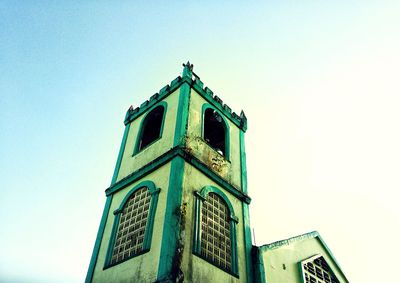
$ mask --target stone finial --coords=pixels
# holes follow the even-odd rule
[[[182,78],[186,78],[185,77],[190,79],[191,81],[192,77],[193,71],[192,73],[193,68],[193,64],[190,64],[189,60],[186,64],[183,64],[183,67]]]
[[[246,130],[247,128],[247,118],[243,110],[241,110],[240,117],[241,120],[240,123],[243,129]]]
[[[191,64],[188,60],[186,64],[183,63],[183,65],[182,63],[183,67],[187,67],[190,71],[193,71],[193,64]]]
[[[241,119],[246,120],[247,120],[247,118],[243,110],[241,110],[240,117]]]

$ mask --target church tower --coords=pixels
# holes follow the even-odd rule
[[[243,111],[239,116],[206,86],[193,71],[193,66],[189,62],[184,65],[182,74],[137,108],[130,107],[124,121],[125,129],[111,184],[106,191],[106,202],[85,282],[254,282],[251,255],[252,248],[248,206],[250,201],[247,191],[246,162],[244,135],[247,128],[247,120]]]

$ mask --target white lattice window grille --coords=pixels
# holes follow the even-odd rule
[[[209,193],[202,206],[201,227],[201,256],[223,269],[230,271],[232,267],[231,239],[230,234],[229,211],[227,206],[221,197],[214,193]]]
[[[112,252],[111,260],[110,264],[112,265],[123,261],[143,251],[143,244],[145,235],[145,231],[148,219],[151,195],[147,187],[143,187],[130,196],[123,209],[120,216],[115,243]]]
[[[322,256],[315,256],[311,258],[301,262],[301,265],[303,274],[303,278],[305,283],[341,283],[334,274],[329,266],[325,260]]]
[[[201,190],[194,193],[195,197],[194,239],[193,244],[193,253],[201,258],[234,276],[239,278],[238,268],[236,228],[239,219],[235,216],[233,207],[229,199],[221,189],[213,186],[204,186]]]

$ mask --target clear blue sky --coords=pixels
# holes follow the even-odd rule
[[[321,233],[352,282],[392,282],[397,276],[400,231],[399,130],[400,2],[396,1],[253,1],[245,4],[238,1],[223,1],[217,5],[214,1],[136,2],[76,1],[0,1],[0,170],[2,178],[2,194],[0,200],[0,282],[82,282],[86,273],[105,199],[104,191],[110,183],[123,131],[123,119],[128,106],[139,105],[181,73],[181,63],[190,60],[203,81],[238,113],[243,108],[250,122],[246,136],[251,204],[250,211],[258,245],[316,230]]]

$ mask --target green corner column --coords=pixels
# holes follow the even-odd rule
[[[178,271],[174,269],[174,259],[175,259],[179,243],[180,232],[179,215],[175,212],[180,209],[182,198],[184,167],[184,160],[181,156],[177,156],[172,159],[171,164],[169,186],[167,196],[167,201],[163,227],[163,233],[157,279],[159,282],[173,279],[172,277],[176,277]],[[175,147],[179,147],[184,145],[188,122],[189,112],[190,88],[189,82],[191,81],[192,73],[190,64],[189,63],[184,66],[182,77],[183,83],[181,86],[179,94],[178,111],[173,146]]]
[[[254,278],[253,277],[253,272],[252,256],[251,252],[252,248],[251,232],[250,223],[249,206],[247,202],[242,202],[243,212],[244,241],[246,262],[246,266],[247,280],[249,282],[253,282]],[[245,148],[244,131],[240,129],[240,154],[241,154],[240,158],[241,172],[241,182],[243,193],[248,194],[247,183],[247,178],[246,155]]]
[[[87,274],[85,281],[85,283],[91,283],[93,275],[99,252],[100,247],[106,224],[108,215],[112,200],[112,195],[107,196],[107,197],[101,220],[95,242]],[[125,150],[127,138],[129,131],[130,127],[130,123],[126,123],[124,132],[117,160],[112,179],[111,185],[115,184],[118,176],[122,160],[123,155]]]

